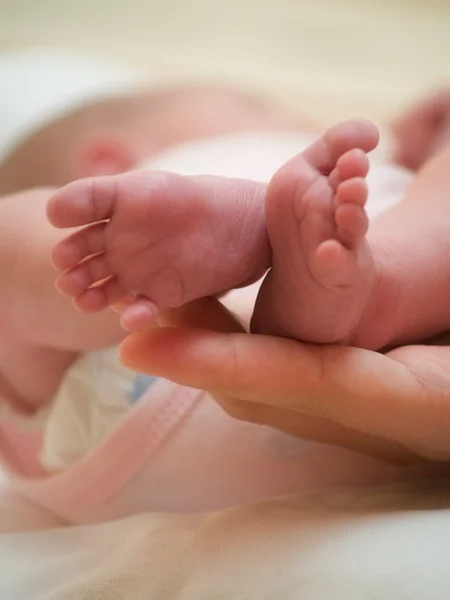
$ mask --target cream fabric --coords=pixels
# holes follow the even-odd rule
[[[1,561],[0,598],[7,600],[315,600],[361,600],[365,599],[400,600],[448,600],[450,583],[450,492],[438,483],[424,483],[420,486],[407,486],[366,491],[323,492],[205,515],[171,515],[143,514],[113,523],[0,536],[0,557]]]
[[[446,0],[270,0],[123,0],[86,0],[79,2],[64,2],[57,0],[0,0],[0,48],[21,47],[28,45],[60,46],[120,58],[143,67],[157,80],[202,78],[226,80],[257,88],[279,97],[299,112],[329,122],[353,116],[366,116],[382,121],[424,91],[449,81],[450,74],[446,57],[450,56],[450,3]]]

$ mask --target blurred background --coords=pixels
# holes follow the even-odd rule
[[[36,45],[79,49],[113,57],[145,67],[156,81],[193,78],[225,80],[270,92],[291,104],[300,112],[307,112],[325,122],[348,116],[367,115],[379,121],[385,119],[400,107],[425,91],[450,81],[450,0],[109,0],[0,0],[0,50]]]

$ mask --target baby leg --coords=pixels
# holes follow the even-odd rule
[[[434,154],[450,143],[450,89],[445,89],[437,93],[431,94],[413,106],[392,124],[392,129],[397,145],[397,161],[409,169],[417,171]]]
[[[116,316],[110,311],[95,316],[85,315],[76,312],[68,299],[61,296],[54,287],[55,271],[49,260],[50,250],[62,236],[60,232],[48,224],[45,212],[47,201],[55,190],[41,189],[28,191],[5,197],[0,200],[0,275],[1,279],[0,302],[0,395],[5,399],[32,407],[48,400],[58,387],[62,375],[80,350],[111,345],[124,338]]]
[[[450,329],[450,149],[446,149],[429,160],[420,171],[401,202],[378,218],[369,229],[368,240],[378,264],[380,277],[377,286],[377,299],[372,308],[372,319],[360,324],[359,332],[354,341],[358,344],[363,340],[372,340],[371,347],[398,345],[414,341],[420,341]]]

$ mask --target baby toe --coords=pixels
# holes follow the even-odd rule
[[[341,156],[338,160],[336,166],[339,173],[339,178],[341,182],[352,178],[359,177],[364,178],[367,174],[369,170],[369,161],[366,153],[362,150],[358,148],[350,150]]]
[[[65,239],[55,246],[51,254],[51,259],[53,264],[58,270],[63,271],[73,268],[80,262],[90,256],[103,252],[105,249],[105,233],[106,223],[98,223],[78,231]]]
[[[147,298],[139,297],[136,301],[128,306],[122,311],[121,322],[121,326],[128,331],[134,331],[145,328],[152,324],[155,320],[159,312],[156,304]]]
[[[65,295],[72,296],[79,296],[88,288],[96,283],[106,279],[112,274],[104,255],[97,255],[79,264],[71,270],[64,273],[58,278],[56,284],[59,291]]]

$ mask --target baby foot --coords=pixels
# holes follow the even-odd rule
[[[148,325],[156,316],[159,310],[180,306],[196,298],[214,294],[262,276],[269,265],[270,252],[265,225],[264,206],[265,185],[258,183],[209,177],[187,177],[161,172],[142,171],[75,182],[61,189],[48,203],[47,214],[53,226],[64,228],[85,226],[57,245],[52,254],[53,264],[62,272],[56,284],[61,292],[74,298],[74,304],[80,311],[95,312],[118,302],[122,307],[122,325],[127,329],[137,329]],[[125,301],[132,294],[134,302]]]
[[[335,126],[304,152],[290,161],[278,171],[270,182],[266,198],[266,222],[272,249],[272,268],[264,280],[258,296],[252,321],[252,331],[287,336],[317,343],[351,342],[369,300],[375,275],[375,269],[370,249],[365,239],[368,221],[364,208],[367,197],[365,177],[368,171],[368,160],[365,153],[375,148],[379,139],[375,126],[363,121],[351,121]]]

